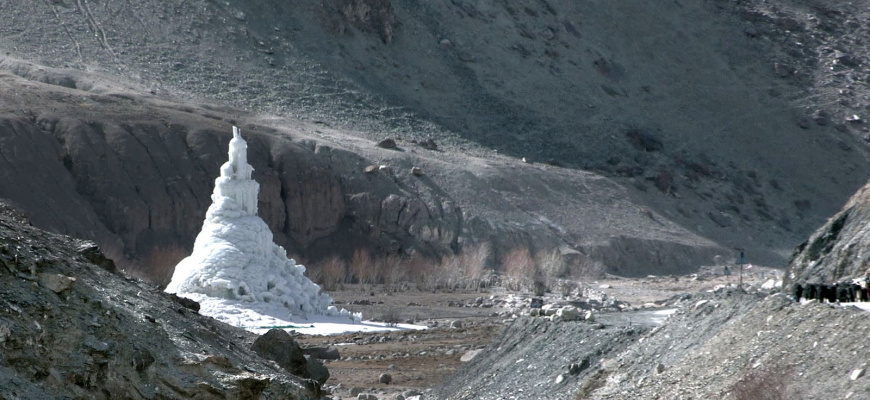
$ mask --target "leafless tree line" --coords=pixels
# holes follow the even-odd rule
[[[491,247],[487,242],[467,248],[457,255],[444,256],[439,261],[419,255],[404,257],[393,255],[373,257],[367,249],[357,249],[348,262],[336,255],[309,266],[307,275],[327,291],[335,290],[344,284],[355,283],[370,287],[381,284],[386,292],[400,291],[412,287],[422,291],[480,290],[492,286],[501,286],[514,291],[529,291],[540,295],[549,290],[568,292],[573,289],[568,273],[583,276],[601,275],[603,268],[599,263],[590,262],[570,270],[559,249],[539,252],[533,256],[528,248],[523,247],[512,250],[495,262]]]

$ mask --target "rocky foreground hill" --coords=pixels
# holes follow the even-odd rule
[[[82,398],[105,399],[167,399],[174,398],[224,399],[311,399],[320,397],[320,383],[309,378],[326,379],[313,368],[309,374],[305,368],[318,362],[302,359],[293,372],[306,377],[297,377],[251,350],[255,335],[199,315],[197,303],[167,295],[152,285],[122,276],[93,243],[46,232],[32,227],[25,216],[0,203],[0,324],[0,397],[8,399],[55,399]],[[284,358],[269,356],[285,365]]]
[[[870,247],[870,235],[867,230],[870,207],[870,186],[866,186],[861,189],[846,203],[841,211],[834,215],[807,240],[796,249],[787,271],[787,286],[814,284],[832,284],[851,281],[855,279],[866,280],[870,275],[870,270],[866,262],[867,252]]]
[[[150,270],[156,264],[171,264],[189,249],[203,212],[229,126],[238,123],[252,138],[253,161],[264,189],[260,208],[282,246],[313,260],[362,246],[382,254],[416,250],[433,255],[459,251],[465,244],[492,240],[497,253],[514,247],[557,248],[630,276],[686,271],[719,255],[731,259],[734,247],[747,249],[751,261],[783,266],[791,250],[867,180],[867,83],[866,6],[818,1],[593,2],[580,6],[570,1],[407,2],[378,0],[280,1],[133,1],[117,4],[61,0],[41,2],[2,2],[0,41],[4,89],[0,103],[4,163],[0,195],[28,212],[38,226],[95,240],[122,264]],[[388,137],[397,140],[399,150],[382,150],[373,144]],[[409,172],[419,166],[422,177]]]

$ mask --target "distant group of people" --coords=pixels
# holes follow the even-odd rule
[[[795,284],[793,288],[793,295],[796,301],[802,299],[811,300],[827,301],[832,303],[837,302],[864,302],[870,300],[870,289],[865,282],[857,282],[853,281],[830,284],[818,284],[810,283],[801,285]]]

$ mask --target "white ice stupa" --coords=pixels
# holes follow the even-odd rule
[[[196,239],[192,254],[181,261],[176,267],[171,282],[165,291],[200,300],[204,297],[238,301],[242,303],[263,303],[284,308],[297,315],[315,314],[350,317],[359,320],[361,315],[352,315],[346,310],[339,310],[331,305],[332,299],[328,294],[320,293],[320,287],[304,276],[305,267],[288,258],[285,249],[273,242],[273,236],[267,225],[257,214],[259,184],[251,178],[253,167],[247,163],[247,145],[236,126],[232,128],[234,136],[229,143],[229,161],[222,165],[212,196],[212,203],[208,209],[202,229]]]

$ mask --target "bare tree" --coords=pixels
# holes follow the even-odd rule
[[[377,261],[383,278],[384,288],[387,293],[391,293],[398,290],[400,283],[407,279],[407,270],[402,258],[397,255],[393,254],[382,258]]]
[[[506,282],[508,289],[518,291],[530,287],[535,274],[536,266],[534,260],[531,256],[528,248],[523,247],[512,250],[503,257],[502,262],[502,267],[506,278]]]
[[[437,288],[437,265],[431,260],[417,253],[416,253],[406,261],[409,273],[418,290],[425,291],[430,291],[434,292]]]
[[[491,255],[491,246],[487,241],[474,246],[464,249],[460,256],[460,263],[463,269],[464,275],[467,279],[466,285],[466,289],[472,289],[479,290],[481,286],[482,281],[488,261]]]
[[[357,281],[362,285],[375,283],[372,278],[376,276],[374,263],[368,250],[364,248],[360,248],[355,250],[350,263],[350,267],[353,274]]]
[[[323,289],[328,291],[335,290],[341,284],[346,283],[347,273],[347,266],[345,261],[336,255],[333,255],[313,265],[308,271],[310,278],[323,287]]]

